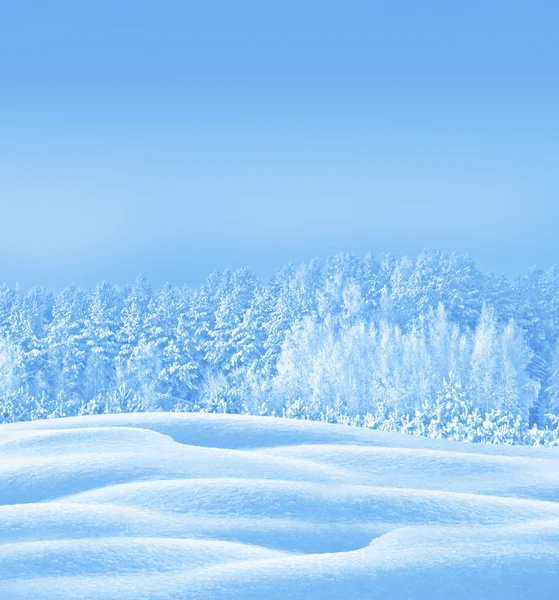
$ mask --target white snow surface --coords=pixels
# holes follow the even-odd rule
[[[559,598],[559,451],[552,449],[477,445],[390,434],[335,425],[248,416],[169,413],[77,417],[0,426],[0,600],[124,600],[335,599],[430,600]]]

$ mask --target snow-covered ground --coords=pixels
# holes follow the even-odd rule
[[[559,450],[462,444],[317,423],[245,416],[159,413],[61,419],[0,426],[0,600],[243,599],[428,600],[559,598]]]

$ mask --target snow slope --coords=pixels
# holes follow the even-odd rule
[[[418,599],[555,599],[559,597],[559,451],[551,449],[487,446],[424,439],[333,425],[247,416],[159,413],[61,419],[0,426],[0,596],[1,600],[246,599]]]

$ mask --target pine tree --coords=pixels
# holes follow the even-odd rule
[[[49,328],[48,341],[49,360],[54,364],[56,379],[54,393],[57,398],[56,402],[66,404],[65,413],[76,414],[82,402],[86,400],[85,393],[86,386],[85,375],[88,351],[85,333],[85,323],[87,315],[88,294],[74,286],[70,286],[62,291],[55,299],[53,311],[53,319]]]
[[[20,316],[18,326],[19,345],[23,352],[24,370],[24,389],[31,398],[45,398],[52,399],[54,394],[55,368],[49,359],[48,346],[48,334],[49,326],[52,320],[53,306],[53,296],[45,287],[33,287],[25,296],[20,306]]]
[[[245,313],[250,307],[258,286],[258,278],[247,269],[243,268],[233,273],[229,288],[221,300],[215,314],[215,327],[209,332],[210,338],[205,359],[214,370],[222,370],[227,373],[232,370],[231,360],[235,353],[234,338],[234,332],[242,322]]]
[[[551,372],[552,374],[550,379],[549,394],[549,401],[548,412],[559,417],[559,340],[555,347],[551,362]]]
[[[130,375],[128,362],[144,333],[147,325],[150,303],[153,297],[153,290],[143,275],[140,275],[132,287],[123,295],[121,312],[119,321],[120,326],[116,334],[116,342],[118,346],[117,366],[119,383],[124,384],[128,387],[133,386],[133,381],[127,380]]]
[[[116,359],[118,352],[118,344],[117,333],[120,328],[121,297],[115,287],[103,281],[94,289],[91,296],[89,311],[85,322],[84,335],[88,352],[86,363],[84,401],[88,402],[100,395],[106,395],[115,389],[116,379]]]

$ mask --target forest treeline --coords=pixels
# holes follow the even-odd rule
[[[0,422],[78,415],[146,410],[213,411],[296,417],[349,423],[438,437],[511,443],[556,444],[558,436],[559,394],[559,268],[533,269],[513,281],[484,272],[466,255],[425,249],[415,260],[386,255],[377,261],[370,253],[363,259],[344,253],[298,266],[287,264],[265,283],[248,269],[212,273],[200,288],[164,286],[156,292],[142,276],[130,287],[119,288],[104,281],[91,290],[70,286],[56,295],[39,286],[22,295],[6,286],[0,287]]]

